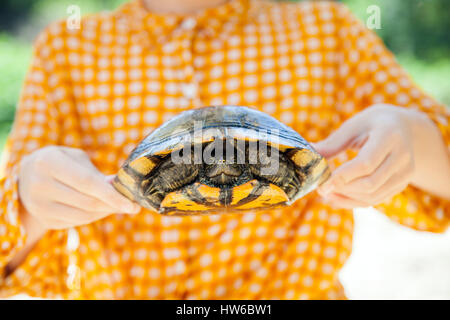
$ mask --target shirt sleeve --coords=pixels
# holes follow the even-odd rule
[[[448,109],[431,98],[415,85],[406,72],[400,67],[392,53],[386,48],[381,40],[375,33],[368,29],[357,19],[350,12],[345,6],[338,5],[338,18],[339,22],[338,37],[340,48],[337,60],[339,81],[342,85],[342,89],[339,93],[337,108],[341,123],[363,109],[375,104],[384,103],[415,109],[426,113],[439,129],[448,148],[450,151],[450,130],[449,123],[450,117]],[[442,232],[448,227],[450,220],[450,202],[446,200],[431,195],[413,186],[409,186],[402,192],[394,197],[389,201],[376,207],[397,222],[415,229],[437,232]]]
[[[63,119],[62,115],[67,112],[66,107],[61,101],[66,91],[64,83],[55,70],[55,64],[51,61],[54,55],[49,44],[51,40],[47,32],[43,32],[35,43],[32,61],[26,76],[17,108],[14,124],[3,151],[0,167],[0,271],[24,245],[26,240],[26,234],[19,217],[20,203],[18,193],[18,175],[22,158],[36,150],[46,146],[59,144],[63,123],[65,127],[70,126],[71,121],[67,117]]]

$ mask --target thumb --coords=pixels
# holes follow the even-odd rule
[[[313,145],[317,152],[326,158],[332,157],[340,153],[348,148],[359,135],[361,130],[360,126],[354,119],[350,119],[343,123],[337,130],[333,132],[325,139],[315,143]]]
[[[113,181],[116,176],[117,175],[109,175],[105,177],[105,178],[108,183],[112,184]]]

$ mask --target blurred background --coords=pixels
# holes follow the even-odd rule
[[[340,275],[349,297],[355,299],[450,299],[450,231],[442,235],[416,232],[395,224],[373,210],[366,209],[355,212],[356,224],[354,250],[352,256]],[[396,55],[399,62],[412,76],[417,84],[439,101],[450,106],[450,19],[450,0],[342,0],[361,20],[366,21],[370,14],[366,11],[369,6],[375,4],[379,6],[381,13],[381,29],[376,30],[388,46]],[[0,8],[0,154],[14,118],[15,109],[24,76],[31,58],[31,45],[38,32],[51,22],[68,17],[67,6],[75,4],[81,8],[82,14],[114,9],[127,0],[2,0]]]

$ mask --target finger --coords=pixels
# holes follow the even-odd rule
[[[110,184],[115,180],[113,179],[117,176],[115,175],[110,175],[106,176],[106,179],[107,183],[111,183]]]
[[[382,163],[376,169],[372,174],[359,178],[357,178],[349,182],[338,187],[336,187],[335,192],[345,194],[353,192],[360,193],[372,194],[378,190],[394,175],[398,172],[409,163],[410,160],[409,157],[394,151],[390,153]]]
[[[50,195],[51,200],[77,208],[83,210],[88,211],[108,213],[114,213],[118,211],[108,204],[95,198],[82,193],[56,180],[51,181],[46,188],[46,192]]]
[[[369,194],[357,192],[349,192],[345,193],[345,196],[352,199],[365,202],[371,205],[375,205],[380,203],[394,196],[405,189],[409,183],[412,173],[411,166],[407,166],[392,176],[374,192]]]
[[[376,205],[389,202],[392,198],[402,192],[407,188],[408,184],[402,184],[390,190],[385,190],[385,192],[380,192],[379,194],[375,195],[373,205]]]
[[[327,138],[312,145],[318,153],[327,158],[333,157],[349,147],[361,135],[362,131],[362,126],[358,121],[354,121],[355,119],[351,118],[342,124],[337,130],[330,134]]]
[[[62,230],[81,225],[76,223],[70,222],[60,219],[46,217],[44,221],[42,221],[42,223],[43,227],[47,230]]]
[[[385,202],[403,191],[409,184],[403,184],[388,188],[380,189],[381,190],[370,195],[352,193],[345,195],[350,199],[357,201],[361,201],[371,206],[377,205],[381,203]]]
[[[349,183],[351,181],[358,178],[370,175],[374,172],[387,157],[390,153],[394,144],[388,140],[386,141],[386,134],[374,134],[369,137],[355,158],[343,164],[335,170],[329,182],[336,185]]]
[[[51,212],[53,215],[47,218],[59,221],[61,221],[61,223],[68,224],[72,226],[77,226],[91,223],[104,218],[112,214],[108,212],[97,212],[82,210],[62,203],[56,202],[51,202],[48,206],[48,212]]]
[[[51,164],[50,171],[51,175],[57,180],[71,187],[80,192],[106,202],[118,211],[125,213],[135,213],[139,211],[139,206],[118,193],[111,184],[107,182],[106,178],[92,165],[92,167],[85,167],[74,161],[70,157],[66,157],[61,161],[56,161]]]
[[[360,201],[346,197],[346,196],[334,193],[332,193],[327,195],[327,196],[323,198],[326,203],[335,208],[352,209],[362,207],[366,207],[370,206],[370,205],[362,201]]]
[[[53,219],[48,217],[43,221],[41,222],[42,226],[47,230],[59,230],[66,229],[74,226],[72,223],[69,223],[60,219]]]

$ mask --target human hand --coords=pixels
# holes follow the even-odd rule
[[[445,145],[439,140],[440,134],[432,121],[424,114],[415,110],[387,105],[377,105],[366,109],[344,122],[341,127],[324,140],[319,142],[314,145],[317,151],[327,158],[332,157],[350,148],[360,149],[357,156],[353,159],[343,164],[333,172],[331,178],[318,189],[319,194],[333,206],[341,208],[349,208],[373,206],[381,203],[404,190],[410,183],[439,194],[437,186],[440,178],[431,176],[436,176],[436,170],[430,170],[431,164],[435,163],[443,169],[439,174],[445,176],[448,171],[448,157],[445,152]]]
[[[52,229],[63,229],[88,224],[115,213],[137,214],[141,208],[117,192],[110,183],[109,178],[105,176],[96,169],[85,152],[79,149],[64,147],[50,146],[38,150],[22,159],[19,175],[19,198],[25,211],[24,215],[25,227],[33,228],[33,234],[39,233],[34,229],[39,228],[40,233]]]

